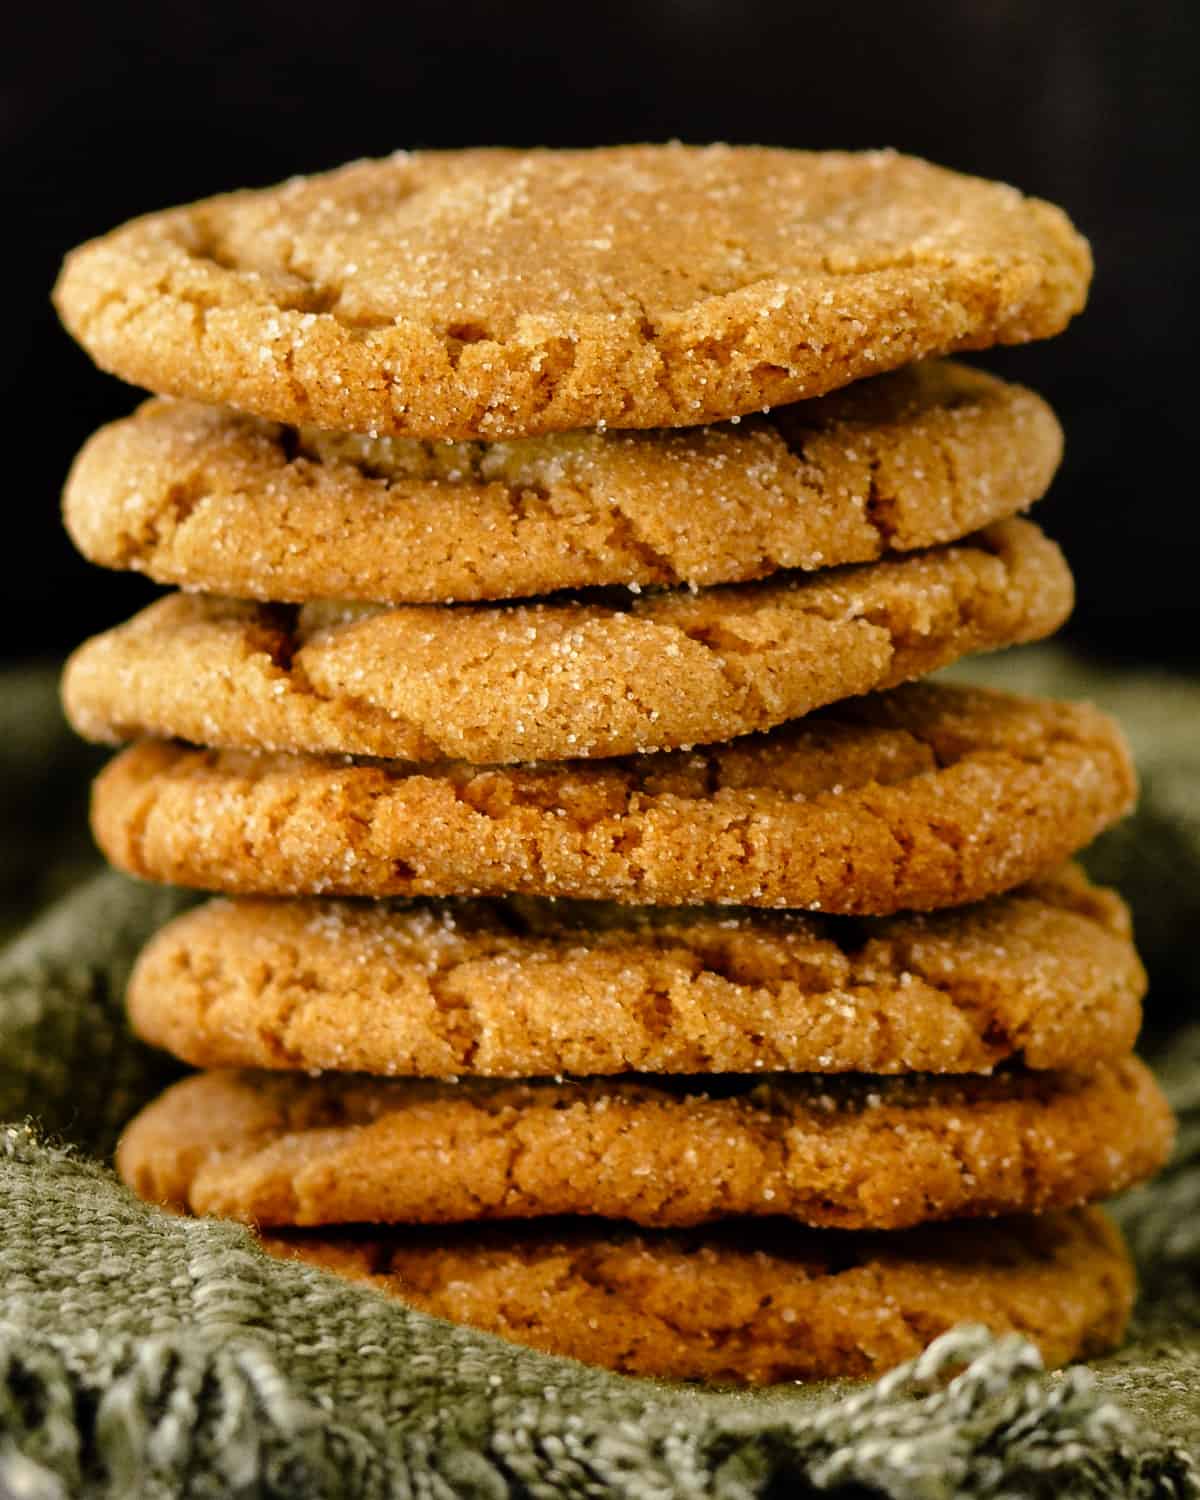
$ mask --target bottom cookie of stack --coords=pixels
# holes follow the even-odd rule
[[[276,1231],[260,1236],[265,1249],[365,1284],[429,1313],[542,1350],[629,1374],[729,1384],[872,1377],[918,1354],[935,1338],[960,1322],[983,1323],[996,1333],[1019,1332],[1036,1344],[1049,1367],[1108,1352],[1122,1340],[1134,1296],[1134,1272],[1120,1234],[1101,1209],[1084,1208],[1060,1213],[878,1233],[809,1230],[785,1221],[729,1221],[686,1232],[637,1230],[620,1224],[554,1220],[528,1226],[456,1226],[451,1229],[355,1227],[334,1232]]]
[[[179,1082],[130,1124],[117,1155],[121,1175],[142,1196],[183,1211],[242,1219],[263,1233],[267,1247],[367,1281],[428,1311],[630,1373],[737,1381],[871,1375],[909,1356],[964,1318],[1029,1335],[1055,1364],[1117,1343],[1132,1301],[1132,1273],[1118,1235],[1090,1204],[1150,1175],[1170,1149],[1171,1115],[1149,1072],[1131,1054],[1143,981],[1120,902],[1068,868],[1010,895],[955,912],[860,922],[795,913],[658,912],[518,902],[356,906],[339,902],[218,902],[178,919],[148,947],[130,989],[130,1013],[142,1034],[196,1063],[225,1066]]]

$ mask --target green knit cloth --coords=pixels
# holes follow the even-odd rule
[[[537,1354],[427,1317],[302,1265],[265,1259],[238,1226],[173,1218],[139,1204],[116,1181],[107,1163],[120,1125],[178,1069],[129,1037],[119,1011],[126,974],[141,941],[192,898],[101,873],[79,884],[82,777],[90,761],[62,735],[44,674],[0,679],[0,828],[8,855],[2,886],[9,928],[34,902],[75,876],[75,887],[0,955],[0,1120],[0,1240],[0,1498],[55,1500],[68,1496],[394,1497],[398,1500],[497,1500],[510,1496],[746,1499],[828,1494],[934,1500],[943,1497],[1200,1496],[1200,707],[1200,687],[1178,680],[1098,672],[1046,649],[974,666],[971,677],[1095,700],[1121,714],[1141,761],[1145,788],[1140,814],[1095,847],[1090,868],[1131,897],[1154,983],[1146,1044],[1184,1125],[1172,1169],[1117,1207],[1140,1263],[1144,1291],[1130,1343],[1118,1356],[1047,1377],[1029,1343],[962,1327],[877,1384],[729,1394],[628,1379]]]

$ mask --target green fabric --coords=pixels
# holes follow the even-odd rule
[[[69,1496],[498,1497],[787,1497],[829,1492],[933,1500],[953,1496],[1200,1496],[1200,964],[1196,940],[1200,860],[1200,687],[1096,672],[1047,650],[977,667],[972,676],[1093,698],[1122,712],[1147,779],[1138,817],[1098,844],[1090,863],[1131,895],[1157,986],[1150,1013],[1152,1053],[1184,1126],[1171,1171],[1118,1206],[1140,1262],[1144,1292],[1130,1344],[1113,1358],[1046,1377],[1028,1343],[961,1328],[877,1385],[727,1394],[625,1379],[545,1357],[431,1319],[303,1266],[265,1260],[237,1226],[172,1218],[139,1205],[116,1182],[106,1162],[118,1128],[175,1070],[127,1035],[119,1001],[137,944],[190,897],[101,874],[80,885],[0,955],[0,1120],[0,1234],[0,1495],[46,1500]],[[10,863],[3,888],[11,912],[55,887],[60,829],[67,871],[80,869],[80,846],[60,811],[78,806],[81,763],[59,739],[43,680],[30,678],[0,690],[0,766],[5,798],[0,825]]]

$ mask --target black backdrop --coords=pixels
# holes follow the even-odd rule
[[[3,231],[5,461],[2,504],[11,547],[1,602],[5,655],[51,654],[128,613],[153,591],[141,582],[89,569],[72,553],[57,523],[57,492],[72,454],[93,426],[131,408],[136,393],[95,371],[59,330],[45,299],[64,250],[130,215],[229,187],[257,184],[405,145],[574,144],[675,137],[815,146],[898,146],[961,169],[1003,178],[1063,204],[1093,241],[1099,270],[1089,311],[1059,341],[983,357],[990,367],[1036,386],[1055,404],[1067,428],[1067,463],[1039,517],[1067,548],[1081,586],[1073,638],[1103,653],[1193,664],[1200,660],[1200,594],[1192,365],[1200,332],[1197,279],[1200,5],[1196,0],[837,0],[654,0],[610,5],[355,0],[137,5],[42,5],[6,22],[0,125],[8,213]]]

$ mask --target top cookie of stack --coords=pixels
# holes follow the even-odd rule
[[[926,356],[1054,335],[1082,307],[1090,274],[1090,253],[1061,210],[1015,192],[891,153],[854,154],[675,145],[582,151],[404,153],[263,191],[233,194],[137,221],[70,256],[56,298],[68,326],[103,367],[162,393],[231,405],[276,421],[380,435],[491,440],[583,428],[687,427],[807,398]]]

